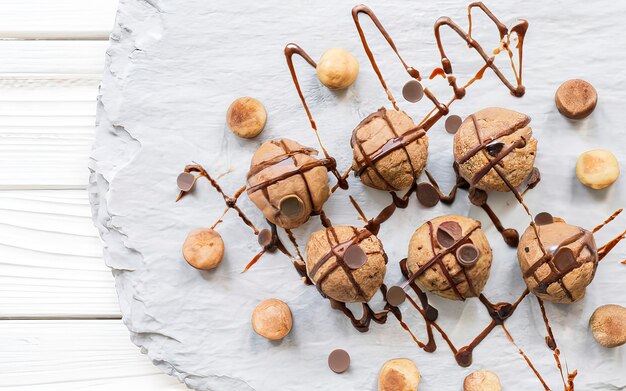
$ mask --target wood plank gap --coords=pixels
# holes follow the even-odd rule
[[[0,41],[105,41],[109,40],[110,32],[106,31],[87,31],[81,32],[59,31],[0,31]]]
[[[119,315],[62,315],[54,316],[44,315],[22,316],[4,316],[0,315],[0,321],[29,321],[38,320],[45,321],[54,320],[52,321],[61,320],[71,320],[69,321],[78,320],[121,320],[123,316]]]

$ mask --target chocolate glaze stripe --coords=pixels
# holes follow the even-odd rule
[[[522,356],[527,363],[530,368],[533,372],[544,388],[545,391],[550,391],[549,387],[541,375],[536,368],[532,363],[530,359],[524,352],[517,344],[508,330],[503,323],[502,328],[510,342],[518,349],[518,353]],[[565,391],[570,391],[566,389]]]
[[[312,212],[315,213],[315,205],[312,193],[307,179],[304,172],[300,172],[299,174],[301,178],[305,185],[307,191],[307,195],[311,208]],[[296,158],[296,155],[292,153],[292,152],[283,139],[280,139],[280,147],[284,150],[285,154],[290,156],[295,167],[298,167],[298,162]]]
[[[247,179],[249,179],[253,176],[270,167],[280,163],[298,154],[303,154],[311,156],[317,155],[317,151],[314,149],[305,147],[294,150],[291,150],[287,153],[280,155],[265,161],[263,161],[253,165],[249,170],[247,175]],[[275,141],[274,145],[278,145]]]
[[[324,155],[328,159],[334,160],[326,150],[321,140],[317,127],[300,86],[293,62],[293,55],[296,54],[303,58],[306,62],[314,68],[318,67],[317,66],[316,62],[298,45],[294,43],[290,43],[284,48],[284,53],[288,67],[298,94],[305,110],[311,126],[313,130]],[[338,185],[343,189],[348,189],[348,182],[340,174],[335,165],[330,168],[331,173],[336,177]]]
[[[311,170],[317,167],[333,167],[337,164],[333,158],[328,159],[318,159],[304,163],[300,167],[296,167],[296,169],[288,171],[277,176],[255,185],[250,186],[247,190],[248,194],[251,194],[257,191],[262,189],[266,189],[270,186],[275,184],[283,180],[291,177],[295,175],[300,175],[307,171]]]
[[[466,281],[456,281],[450,274],[446,266],[443,262],[443,257],[441,257],[437,263],[440,269],[448,281],[450,287],[459,298],[463,301],[466,299],[463,296],[459,291],[457,285],[458,285]],[[435,242],[436,240],[432,222],[427,220],[427,224],[429,229],[429,237],[431,245],[431,249],[434,257],[437,255],[436,246]],[[456,246],[456,243],[452,246],[451,247]],[[471,283],[467,279],[468,284]],[[466,239],[469,240],[469,235]],[[461,243],[460,244],[456,247],[460,247]]]
[[[475,174],[469,181],[471,186],[475,186],[483,177],[487,175],[489,171],[493,168],[501,161],[511,153],[515,149],[523,148],[528,142],[522,137],[511,144],[507,146],[497,155],[493,159],[489,159],[487,164],[478,171]]]

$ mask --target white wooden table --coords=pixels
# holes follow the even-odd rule
[[[13,390],[133,390],[186,390],[176,379],[159,372],[129,339],[127,328],[122,324],[112,275],[101,259],[101,243],[92,224],[86,186],[88,182],[87,160],[93,138],[97,89],[102,73],[109,32],[113,24],[116,0],[1,0],[0,5],[0,389]]]

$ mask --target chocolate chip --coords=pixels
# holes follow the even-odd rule
[[[437,242],[443,247],[446,248],[452,247],[462,236],[462,228],[457,222],[453,221],[445,221],[439,225],[436,235]]]
[[[194,185],[195,181],[195,177],[193,174],[186,172],[182,172],[184,173],[179,174],[177,178],[177,185],[180,190],[185,192],[191,190],[191,189]]]
[[[471,187],[469,191],[469,199],[472,204],[476,206],[480,206],[484,205],[487,201],[488,196],[486,192],[480,189],[475,188]]]
[[[348,247],[345,252],[343,256],[343,260],[348,267],[352,269],[358,269],[366,263],[368,258],[366,254],[360,246],[356,244],[353,244]]]
[[[554,223],[554,219],[552,215],[550,213],[546,212],[541,212],[535,216],[534,221],[537,225],[546,225]]]
[[[285,197],[280,200],[279,208],[282,214],[288,217],[294,217],[298,216],[302,213],[304,209],[304,205],[302,201],[298,196],[294,195],[290,195]]]
[[[574,269],[578,265],[576,261],[576,256],[570,248],[566,247],[561,247],[554,256],[553,262],[557,269],[562,272],[568,272]]]
[[[343,373],[349,368],[350,364],[350,356],[345,350],[341,349],[336,349],[329,354],[328,359],[328,365],[331,370],[336,373]]]
[[[416,193],[418,201],[425,207],[434,207],[440,201],[439,195],[437,191],[432,184],[426,182],[422,182],[417,185]]]
[[[541,179],[541,175],[539,169],[535,167],[534,167],[529,175],[528,179],[527,180],[527,187],[531,189],[533,189],[539,183]]]
[[[485,148],[486,152],[493,157],[497,156],[502,150],[505,144],[501,142],[493,142],[485,146]]]
[[[260,245],[264,248],[268,246],[272,243],[272,234],[270,230],[268,229],[264,229],[259,232],[257,239],[259,244]]]
[[[516,229],[511,228],[507,228],[502,231],[502,235],[505,242],[505,243],[511,247],[517,247],[519,243],[519,234]]]
[[[419,81],[415,80],[409,80],[404,86],[402,90],[402,94],[405,99],[406,100],[412,103],[415,103],[421,100],[424,94],[422,85]]]
[[[447,132],[451,134],[455,134],[458,130],[463,122],[461,117],[457,115],[451,115],[446,119],[445,124],[445,128]]]
[[[406,299],[406,293],[402,287],[398,286],[393,286],[388,289],[386,295],[386,299],[389,304],[396,307],[402,304]]]
[[[456,252],[456,257],[459,263],[460,264],[465,267],[473,266],[478,260],[480,253],[478,249],[471,243],[467,243],[459,247]]]

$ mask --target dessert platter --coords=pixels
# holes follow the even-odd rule
[[[618,171],[626,153],[621,73],[615,72],[626,58],[615,42],[624,5],[578,3],[570,7],[533,1],[512,4],[449,1],[425,3],[328,1],[308,5],[246,1],[221,7],[202,1],[153,1],[121,1],[98,103],[98,130],[90,164],[93,216],[104,242],[106,263],[113,269],[124,321],[133,340],[159,368],[198,390],[242,390],[377,389],[381,391],[437,390],[605,390],[626,388],[626,301],[626,230],[626,184]]]

